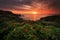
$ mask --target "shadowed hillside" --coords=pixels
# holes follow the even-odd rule
[[[60,20],[60,15],[51,15],[53,16],[48,16],[40,19],[43,21],[49,21],[56,22]]]
[[[60,15],[54,15],[50,16],[44,17],[39,20],[38,21],[42,23],[44,25],[54,25],[60,27]]]
[[[6,21],[10,20],[14,20],[17,21],[22,20],[20,21],[24,20],[21,18],[20,19],[21,15],[13,14],[12,12],[8,11],[4,11],[0,10],[0,19],[3,20],[8,20]]]

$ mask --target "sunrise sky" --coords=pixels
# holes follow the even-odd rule
[[[44,17],[50,15],[54,15],[58,14],[59,16],[60,12],[60,0],[0,0],[0,10],[12,11],[13,13],[18,14],[23,14],[25,16],[21,18],[24,18],[22,19],[33,20],[37,20],[42,17]]]

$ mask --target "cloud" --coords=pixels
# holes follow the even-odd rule
[[[5,9],[17,9],[16,6],[20,6],[19,7],[23,5],[27,5],[31,4],[31,0],[0,0],[0,8]]]
[[[45,4],[48,4],[49,7],[52,8],[59,10],[60,8],[60,0],[38,0],[38,2],[40,2],[41,4],[41,2]]]
[[[32,6],[32,7],[35,7],[38,8],[38,9],[41,8],[41,4],[42,4],[42,9],[44,9],[44,8],[51,8],[55,10],[60,10],[60,0],[0,0],[0,9],[9,9],[10,10],[11,9],[11,10],[24,10],[24,9],[27,9],[30,8]],[[45,4],[48,4],[45,6]],[[33,3],[35,2],[36,4]],[[29,5],[27,6],[27,5]],[[44,5],[43,5],[44,4]],[[47,6],[48,5],[48,6]],[[24,7],[24,8],[23,8]]]
[[[56,9],[60,9],[60,0],[50,0],[50,6]]]

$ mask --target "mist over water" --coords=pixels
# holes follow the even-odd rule
[[[25,20],[27,20],[36,21],[40,19],[40,18],[48,16],[49,15],[45,15],[37,14],[22,14],[23,16],[21,17]]]

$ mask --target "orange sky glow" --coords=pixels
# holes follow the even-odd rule
[[[37,10],[33,9],[35,10],[28,11],[30,10],[23,10],[15,11],[17,10],[11,11],[16,14],[21,14],[25,15],[24,18],[25,19],[29,20],[27,19],[31,20],[34,20],[35,21],[41,18],[42,17],[49,16],[47,15],[52,15],[52,13],[56,13],[56,11],[54,10],[49,9],[39,10],[41,9]]]
[[[26,5],[22,6],[22,10],[10,10],[14,13],[17,14],[21,14],[25,15],[24,19],[34,20],[38,20],[39,18],[44,17],[48,15],[52,15],[53,12],[53,14],[56,13],[60,13],[60,11],[57,11],[52,8],[48,8],[48,5],[43,3],[37,3],[33,2],[32,5],[33,6]],[[21,7],[16,7],[19,8]]]

